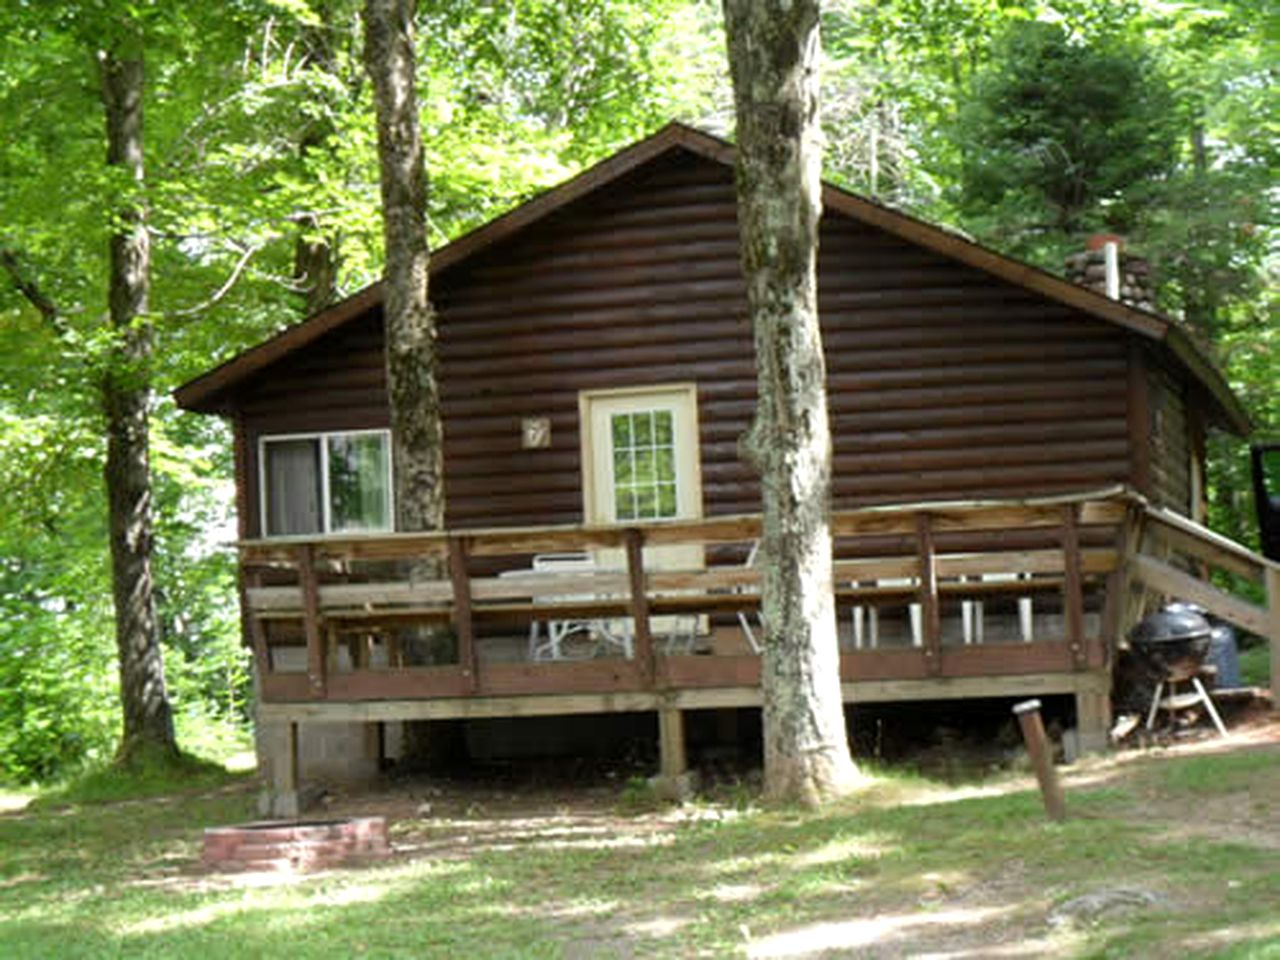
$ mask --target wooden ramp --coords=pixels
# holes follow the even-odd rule
[[[1269,641],[1272,703],[1280,708],[1280,565],[1185,517],[1129,494],[1137,509],[1128,534],[1130,546],[1125,552],[1123,596],[1124,612],[1120,625],[1122,634],[1151,607],[1172,600],[1188,601],[1204,607],[1210,614]]]

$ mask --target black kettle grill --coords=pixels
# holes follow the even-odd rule
[[[1164,675],[1157,681],[1147,716],[1146,726],[1148,730],[1153,728],[1158,711],[1163,709],[1172,713],[1193,706],[1205,708],[1219,734],[1225,737],[1228,732],[1198,675],[1212,645],[1213,628],[1209,621],[1191,604],[1174,603],[1144,618],[1130,631],[1129,640],[1135,653]],[[1193,687],[1189,693],[1176,693],[1177,684],[1188,683]]]
[[[1174,603],[1144,618],[1130,632],[1129,641],[1138,654],[1164,672],[1166,679],[1174,681],[1188,679],[1198,673],[1209,651],[1212,635],[1212,626],[1203,615],[1186,605]]]

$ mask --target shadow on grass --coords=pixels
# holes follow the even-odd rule
[[[454,842],[455,859],[419,858],[256,886],[184,873],[176,883],[140,884],[137,872],[165,875],[166,857],[193,855],[200,826],[226,821],[234,797],[179,798],[169,806],[143,806],[123,829],[117,810],[96,806],[73,818],[46,811],[23,818],[33,833],[16,836],[0,821],[2,849],[22,848],[13,876],[33,878],[0,889],[0,933],[8,956],[255,956],[519,957],[743,955],[763,957],[805,956],[836,948],[869,956],[938,950],[954,956],[989,956],[994,946],[1014,944],[1091,955],[1159,954],[1163,947],[1228,931],[1264,939],[1280,898],[1271,853],[1242,845],[1168,842],[1156,827],[1114,813],[1132,800],[1120,786],[1071,793],[1072,819],[1061,825],[1046,823],[1033,790],[907,805],[891,784],[819,814],[770,810],[674,823],[642,818],[630,825],[606,814],[427,823],[416,828],[424,845],[449,828],[463,832],[472,842]],[[1178,906],[1177,912],[1121,919],[1066,936],[1047,930],[1046,909],[1084,891],[1121,882],[1157,888]]]
[[[170,757],[143,757],[126,765],[112,764],[88,770],[66,783],[47,790],[33,800],[28,809],[35,811],[53,809],[70,805],[112,803],[161,797],[175,797],[247,782],[252,777],[249,772],[230,772],[219,764],[183,753]]]

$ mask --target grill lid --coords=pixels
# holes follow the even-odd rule
[[[1144,618],[1130,632],[1129,639],[1135,646],[1148,646],[1205,639],[1211,635],[1212,628],[1204,616],[1192,609],[1188,605],[1173,604]]]

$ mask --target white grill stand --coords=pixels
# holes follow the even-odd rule
[[[1229,736],[1225,726],[1212,701],[1199,678],[1193,675],[1188,679],[1194,688],[1193,692],[1179,694],[1174,689],[1177,683],[1187,681],[1167,680],[1159,680],[1153,695],[1145,726],[1147,730],[1153,729],[1158,710],[1163,709],[1171,713],[1202,704],[1207,711],[1218,733],[1223,737]],[[1167,684],[1169,691],[1168,697],[1162,697]]]

